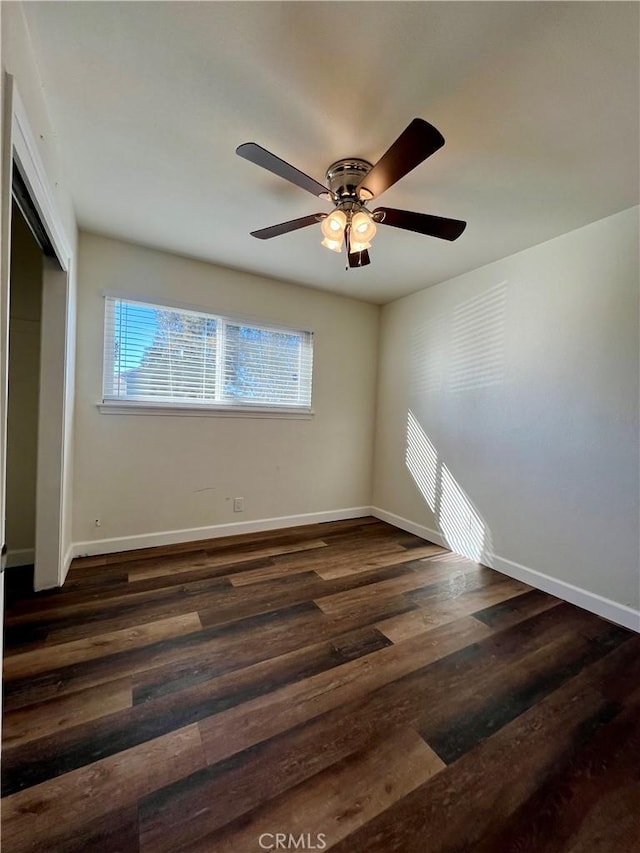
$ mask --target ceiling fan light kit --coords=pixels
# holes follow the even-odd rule
[[[467,222],[432,215],[381,207],[371,211],[366,208],[367,203],[382,193],[444,145],[444,139],[437,129],[424,120],[416,117],[408,126],[376,164],[357,158],[346,158],[335,162],[326,171],[325,179],[328,186],[323,185],[255,143],[244,143],[235,150],[238,155],[264,168],[320,198],[334,203],[334,210],[330,214],[318,213],[251,232],[252,236],[262,239],[268,239],[319,222],[323,237],[321,245],[339,254],[346,245],[349,268],[355,268],[368,265],[370,261],[368,250],[377,230],[377,223],[451,241],[457,239],[465,229]]]
[[[347,216],[342,210],[336,209],[321,221],[321,230],[324,237],[322,241],[322,245],[331,250],[340,253],[342,248],[347,222]]]

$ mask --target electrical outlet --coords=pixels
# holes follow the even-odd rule
[[[244,497],[235,497],[233,502],[233,506],[234,512],[244,512]]]

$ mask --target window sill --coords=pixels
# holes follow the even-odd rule
[[[197,406],[151,403],[139,401],[104,401],[97,404],[98,409],[103,414],[116,415],[145,415],[178,416],[213,417],[285,419],[312,419],[314,415],[313,411],[296,408],[275,407],[229,406]]]

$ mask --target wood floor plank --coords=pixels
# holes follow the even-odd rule
[[[504,579],[495,582],[486,587],[470,589],[451,599],[435,601],[431,604],[385,620],[377,624],[378,629],[386,636],[395,643],[416,635],[466,615],[472,614],[477,617],[476,611],[483,606],[505,602],[527,594],[520,582]],[[516,624],[517,620],[513,619],[510,624]],[[491,622],[490,627],[495,627]],[[553,603],[559,603],[557,599]]]
[[[632,850],[640,844],[640,779],[638,775],[638,756],[640,752],[640,689],[627,699],[623,709],[609,721],[602,721],[602,725],[596,729],[583,749],[571,751],[561,759],[545,781],[498,829],[485,836],[477,846],[477,853],[492,853],[496,850],[512,853],[532,847],[539,853],[550,853],[573,846],[589,844],[589,836],[584,827],[585,819],[601,799],[603,792],[626,803],[631,820],[626,822],[623,832],[618,834],[621,851]]]
[[[150,577],[161,576],[165,574],[172,574],[199,568],[203,568],[207,566],[211,559],[207,551],[201,549],[196,551],[180,552],[152,558],[147,557],[136,560],[127,561],[124,566],[129,580],[132,575],[136,576],[138,572],[143,573],[147,571],[151,572]],[[122,564],[117,564],[119,569],[123,568]]]
[[[121,601],[109,600],[105,608],[96,608],[81,614],[74,614],[54,624],[48,635],[47,641],[52,644],[65,643],[90,637],[98,633],[107,633],[133,628],[139,625],[163,620],[171,617],[180,608],[186,611],[200,613],[214,606],[229,585],[224,579],[221,584],[217,581],[207,582],[207,588],[202,590],[190,590],[185,593],[183,585],[176,592],[174,588],[163,588],[157,592],[168,593],[159,597],[159,602]]]
[[[261,548],[256,548],[237,554],[225,554],[216,556],[206,555],[199,568],[216,568],[222,566],[229,566],[258,559],[292,553],[299,553],[327,547],[327,543],[319,539],[306,541],[284,545],[269,546]],[[163,565],[149,566],[137,566],[129,571],[129,581],[133,582],[154,578],[160,578],[168,574],[172,574],[193,570],[193,565],[184,564],[172,567]]]
[[[111,587],[128,582],[128,573],[119,566],[110,567],[102,566],[95,574],[85,570],[66,577],[64,588],[57,588],[56,592],[60,594],[66,594],[76,592],[87,591],[87,592],[100,590],[103,594]]]
[[[498,599],[494,602],[486,601],[484,607],[473,614],[477,619],[497,629],[505,628],[531,617],[559,604],[561,600],[539,590],[533,589],[518,596],[506,598],[502,601]]]
[[[502,666],[487,666],[487,658],[463,679],[453,675],[449,678],[434,670],[435,677],[442,675],[442,691],[455,690],[447,704],[433,703],[423,714],[419,730],[446,763],[451,763],[481,741],[522,713],[590,664],[627,639],[629,634],[616,626],[610,626],[599,620],[586,630],[580,628],[578,619],[574,623],[574,632],[570,633],[543,617],[560,614],[563,608],[555,608],[539,615],[537,624],[543,637],[544,625],[552,626],[546,630],[547,643],[522,655],[521,666],[509,666],[501,675]],[[505,631],[486,641],[485,652],[494,647],[497,653]]]
[[[235,669],[282,652],[282,644],[272,647],[275,637],[281,634],[287,637],[287,649],[296,648],[297,638],[292,631],[305,629],[317,637],[316,629],[323,617],[318,608],[311,601],[258,615],[249,619],[178,636],[141,648],[132,649],[92,661],[56,669],[36,677],[4,682],[4,700],[6,709],[13,710],[110,681],[149,671],[149,683],[154,684],[178,678],[184,664],[184,672],[199,671],[204,665],[214,668],[217,674]],[[403,605],[405,610],[412,606],[405,601]],[[398,606],[394,612],[401,612]]]
[[[104,634],[98,634],[89,638],[50,646],[16,655],[7,658],[4,665],[4,678],[8,680],[31,677],[42,672],[114,654],[129,649],[149,645],[168,638],[195,632],[202,628],[198,614],[191,612],[138,626]]]
[[[235,853],[256,848],[262,835],[269,841],[274,829],[297,838],[302,835],[328,849],[443,769],[444,765],[417,734],[409,728],[392,733],[365,751],[349,757],[339,764],[316,776],[254,812],[249,823],[241,820],[190,846],[192,853]]]
[[[554,625],[546,626],[550,633],[544,641],[535,636],[528,638],[520,632],[511,631],[510,637],[498,639],[493,642],[480,640],[471,647],[463,646],[461,650],[396,680],[390,680],[383,688],[374,683],[373,691],[363,692],[340,706],[340,711],[356,732],[361,727],[365,734],[381,720],[385,726],[410,725],[419,724],[424,718],[425,710],[437,704],[440,715],[446,718],[447,694],[439,689],[444,669],[452,679],[459,672],[459,683],[464,684],[473,680],[473,674],[486,652],[495,654],[504,644],[502,667],[496,678],[504,681],[504,674],[509,672],[510,663],[518,654],[518,645],[527,646],[529,655],[535,659],[536,650],[549,645],[560,630],[561,619]],[[200,725],[202,729],[208,729],[215,721],[209,720]],[[429,638],[427,634],[422,641],[422,646],[427,646]],[[208,760],[212,761],[216,755],[208,752]],[[207,737],[203,730],[204,743],[207,748]],[[482,647],[484,643],[489,643],[485,653]],[[293,725],[297,722],[298,716],[294,714]],[[481,671],[479,679],[480,684],[484,675]],[[436,629],[433,634],[437,634],[442,629]]]
[[[72,694],[42,702],[30,707],[5,713],[3,717],[3,746],[6,751],[20,745],[102,717],[132,707],[132,688],[131,679],[125,678]]]
[[[566,845],[567,853],[611,853],[611,851],[633,851],[640,836],[640,787],[637,782],[610,790],[606,778],[598,799],[584,816],[581,825]]]
[[[138,593],[134,592],[83,606],[64,607],[48,617],[50,627],[47,641],[59,643],[135,626],[143,622],[157,621],[172,615],[179,609],[199,612],[202,623],[205,627],[224,624],[310,600],[319,595],[340,591],[399,576],[411,572],[411,563],[403,563],[332,581],[323,581],[312,571],[266,581],[250,597],[244,589],[234,588],[226,578],[216,578]],[[16,621],[28,624],[28,616],[20,615]]]
[[[414,593],[409,598],[419,604],[426,599],[439,601],[456,598],[473,589],[479,589],[500,581],[502,577],[497,573],[478,565],[469,563],[464,566],[464,570],[452,575],[450,568],[447,564],[434,563],[427,560],[405,563],[414,571],[401,576],[319,597],[314,599],[317,605],[327,614],[336,615],[352,610],[372,599],[403,593]],[[523,592],[530,588],[521,583],[519,589]]]
[[[145,803],[142,825],[154,843],[159,844],[159,836],[174,840],[176,850],[183,841],[198,837],[199,830],[217,828],[227,820],[254,808],[266,798],[272,797],[355,750],[365,748],[372,738],[391,727],[410,726],[420,720],[424,707],[437,700],[446,704],[446,697],[439,696],[437,679],[430,682],[428,668],[405,679],[422,682],[423,691],[416,690],[416,685],[402,686],[402,681],[391,682],[381,689],[357,698],[276,737],[196,774],[196,778],[174,786]],[[464,660],[464,651],[447,659],[446,667],[452,672],[460,668]],[[508,646],[513,657],[520,636],[512,630]],[[462,678],[464,682],[472,671],[476,662],[471,657]],[[601,677],[596,665],[590,673],[594,683],[599,684]],[[629,655],[624,652],[617,664],[622,670]],[[539,644],[534,638],[529,649],[534,653]]]
[[[156,685],[162,685],[165,693],[181,688],[181,679],[195,683],[294,650],[409,610],[414,606],[404,598],[396,596],[370,602],[355,613],[336,619],[329,619],[311,602],[305,602],[254,616],[241,621],[224,624],[159,642],[141,649],[133,649],[90,662],[77,664],[30,678],[6,682],[4,688],[5,708],[12,710],[127,676],[145,673],[144,677],[135,679],[136,686],[141,690],[146,686],[154,696]]]
[[[68,575],[63,587],[44,590],[34,593],[32,584],[25,594],[13,596],[6,595],[5,600],[8,617],[13,618],[21,613],[33,614],[38,611],[49,611],[54,610],[64,601],[76,601],[81,602],[92,596],[96,600],[105,595],[110,595],[113,588],[127,582],[127,573],[117,566],[112,567],[100,567],[94,570],[84,570],[76,576]]]
[[[357,568],[364,562],[377,557],[406,554],[407,550],[400,545],[393,539],[386,536],[378,538],[369,538],[366,543],[356,540],[352,541],[347,544],[339,543],[332,546],[320,560],[320,555],[315,555],[316,568],[323,572],[331,567],[343,567],[347,570],[351,567]]]
[[[325,561],[321,568],[316,568],[317,574],[325,580],[356,574],[360,572],[368,571],[372,568],[385,566],[432,556],[444,551],[440,546],[429,544],[423,546],[410,549],[400,546],[388,553],[380,554],[378,549],[372,556],[365,552],[350,560],[337,559]]]
[[[141,848],[149,853],[172,853],[209,834],[332,766],[353,753],[364,750],[382,737],[386,739],[389,728],[360,717],[351,717],[347,725],[342,714],[342,707],[338,708],[279,734],[227,759],[205,768],[144,798],[140,804]]]
[[[277,561],[297,568],[301,562],[312,564],[314,568],[322,568],[340,561],[357,563],[367,557],[383,554],[404,553],[407,549],[398,543],[396,536],[390,536],[387,528],[380,530],[369,526],[364,537],[361,531],[355,533],[344,533],[337,537],[330,535],[325,536],[322,541],[326,543],[327,549],[321,552],[317,551],[298,554],[294,553],[278,555]]]
[[[215,567],[208,564],[181,572],[160,574],[156,577],[127,581],[129,591],[146,591],[160,588],[181,587],[218,578],[230,583],[234,575],[254,569],[267,568],[274,565],[274,559],[270,557],[261,557],[248,560],[240,560],[229,562],[219,562]]]
[[[15,853],[40,845],[37,849],[46,849],[46,839],[62,825],[70,832],[116,809],[126,809],[151,792],[202,767],[204,763],[198,727],[192,725],[60,777],[4,798],[2,802],[2,838],[8,849]],[[25,831],[24,816],[28,816],[28,836]]]
[[[441,851],[458,850],[474,851],[481,838],[499,827],[545,782],[563,755],[580,749],[611,716],[637,684],[640,677],[640,637],[624,644],[580,673],[487,739],[442,772],[334,847],[334,853],[424,853],[426,826],[431,849]],[[629,853],[609,847],[606,853]],[[553,853],[567,853],[560,848]]]
[[[214,764],[263,740],[365,694],[485,636],[489,629],[470,617],[431,631],[428,645],[421,636],[381,650],[370,656],[366,656],[335,669],[258,698],[204,720],[200,725],[207,761]]]
[[[224,826],[235,818],[246,814],[351,755],[365,751],[381,740],[391,739],[394,731],[402,730],[407,724],[398,707],[392,723],[383,715],[375,717],[360,712],[360,699],[302,723],[227,759],[205,768],[189,777],[154,793],[141,802],[141,846],[150,853],[187,849],[193,841]]]
[[[447,653],[463,644],[463,665],[447,660],[443,668],[432,667],[431,681],[444,685],[457,700],[429,702],[429,716],[420,719],[428,740],[445,759],[484,736],[484,713],[493,724],[531,699],[531,673],[537,673],[535,661],[530,662],[526,674],[518,679],[518,672],[507,667],[514,654],[524,654],[517,646],[529,648],[534,657],[540,644],[552,656],[558,651],[549,644],[558,635],[563,639],[566,614],[551,612],[538,617],[539,623],[547,622],[547,631],[540,630],[534,638],[520,638],[517,631],[511,631],[515,640],[501,649],[499,640],[476,644],[471,655],[467,649],[470,632],[476,641],[490,629],[469,617],[471,631],[459,631],[465,620],[453,624],[430,632],[426,643],[419,636],[391,648],[375,647],[381,649],[335,668],[335,664],[354,655],[340,656],[341,648],[335,643],[317,648],[317,664],[310,648],[276,661],[267,661],[264,666],[181,691],[179,706],[172,711],[171,695],[59,735],[6,751],[3,766],[3,792],[11,792],[21,785],[33,785],[52,775],[66,772],[86,762],[88,756],[103,756],[159,735],[172,728],[201,720],[203,733],[223,724],[225,749],[231,744],[229,715],[240,722],[240,751],[253,744],[242,740],[250,727],[247,719],[257,716],[262,724],[273,725],[272,716],[280,720],[293,716],[294,725],[353,697],[397,679],[442,656],[438,641],[448,640]],[[549,675],[547,659],[540,657],[541,684],[534,689],[546,691],[555,679],[567,677],[567,666],[583,665],[585,655],[602,654],[608,634],[617,638],[621,631],[598,620],[584,637],[578,629],[587,616],[576,612],[572,622],[573,632],[567,635],[563,648],[565,655],[559,674],[554,667]],[[509,700],[500,699],[497,709],[480,702],[479,717],[470,713],[488,688],[497,684],[509,693]],[[367,640],[351,644],[357,654],[367,653]],[[241,681],[251,679],[254,698]],[[502,651],[502,668],[497,665],[496,651]],[[422,692],[411,688],[415,702]],[[283,668],[284,676],[278,676],[274,665]],[[283,680],[296,682],[278,689]],[[267,738],[280,731],[267,729]],[[464,722],[455,721],[456,714],[464,716]],[[264,695],[266,685],[272,691]],[[486,651],[495,646],[493,655]],[[214,760],[207,750],[208,761]]]
[[[13,748],[5,748],[2,767],[2,788],[3,796],[77,769],[91,761],[111,755],[226,710],[289,684],[299,682],[364,656],[370,657],[376,650],[388,647],[391,643],[373,628],[364,628],[313,646],[256,664],[241,671],[186,687],[180,692],[178,701],[163,692],[131,707]]]
[[[98,555],[79,557],[74,558],[70,567],[69,573],[75,572],[85,568],[103,567],[107,565],[108,561],[107,555],[104,554]]]
[[[286,612],[299,614],[287,627],[280,618],[269,620],[270,614],[260,617],[260,646],[252,643],[256,631],[218,629],[218,641],[214,640],[202,646],[196,658],[192,655],[176,657],[169,663],[147,669],[134,677],[134,701],[144,701],[217,677],[226,672],[237,671],[267,660],[275,660],[280,656],[297,651],[303,654],[316,643],[329,641],[334,642],[342,635],[373,624],[381,617],[405,612],[413,606],[400,596],[373,603],[356,614],[334,619],[325,616],[317,609],[288,608]]]
[[[104,618],[110,614],[106,612],[110,606],[117,612],[125,604],[135,603],[138,607],[138,612],[142,612],[146,604],[160,601],[171,600],[175,609],[179,609],[179,600],[191,592],[196,593],[208,590],[224,589],[229,587],[228,577],[237,571],[274,565],[270,558],[263,558],[240,564],[224,565],[213,568],[207,565],[192,568],[183,572],[164,574],[160,577],[129,583],[127,571],[116,575],[107,585],[101,580],[95,580],[83,585],[72,585],[54,590],[52,595],[44,596],[39,593],[37,597],[22,601],[12,608],[9,618],[16,627],[46,626],[50,632],[56,625],[74,624],[72,617],[77,614],[76,622],[81,623],[87,610],[91,615],[105,611]]]
[[[298,574],[288,578],[280,578],[262,583],[248,596],[246,589],[236,588],[230,593],[218,597],[217,601],[199,612],[202,623],[205,627],[226,624],[290,605],[313,600],[324,595],[373,584],[383,580],[392,579],[413,573],[411,563],[402,563],[356,575],[327,581],[320,579],[314,571]]]
[[[354,660],[390,646],[391,642],[371,625],[353,628],[346,623],[341,631],[336,629],[327,634],[327,639],[318,639],[319,631],[316,637],[317,642],[276,655],[271,654],[263,659],[239,669],[228,671],[217,677],[210,689],[219,697],[216,712],[272,691],[278,687],[296,682]],[[133,699],[145,701],[167,694],[166,684],[162,683],[162,689],[151,691],[146,687],[140,696],[140,684],[136,683]]]
[[[52,828],[46,842],[48,851],[59,853],[108,853],[139,853],[140,848],[139,837],[138,807],[134,805],[123,809],[116,809],[98,817],[93,817],[68,831],[64,825]],[[30,847],[23,848],[23,853],[42,853],[43,849],[38,840]]]
[[[605,655],[616,643],[627,641],[628,633],[567,605],[536,616],[523,624],[489,636],[435,661],[429,665],[397,679],[371,697],[367,712],[375,718],[382,716],[391,724],[399,707],[402,712],[402,719],[418,727],[423,736],[442,758],[450,760],[491,734],[495,727],[506,723],[599,656]],[[433,635],[448,626],[423,634],[403,643],[421,641],[426,646]],[[353,713],[364,713],[362,707]]]
[[[3,635],[4,641],[4,649],[3,653],[6,658],[29,651],[40,649],[48,636],[48,627],[44,624],[39,625],[29,625],[5,626]]]
[[[78,601],[76,595],[72,601],[58,600],[49,601],[43,608],[36,608],[32,611],[7,613],[7,625],[48,625],[48,640],[59,635],[65,640],[81,638],[72,635],[73,631],[66,630],[69,626],[92,632],[96,623],[103,622],[111,627],[110,618],[128,617],[133,627],[141,621],[155,621],[185,610],[198,611],[197,603],[215,601],[215,596],[233,588],[225,578],[207,578],[178,586],[155,586],[151,589],[139,590],[127,583],[116,589],[114,595],[98,594]],[[195,607],[180,607],[189,597],[197,602]],[[118,628],[127,626],[118,624]]]

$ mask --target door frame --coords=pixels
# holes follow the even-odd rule
[[[55,259],[44,258],[38,437],[36,498],[35,589],[39,590],[62,585],[71,560],[71,544],[65,534],[65,524],[70,516],[71,431],[73,414],[73,355],[75,343],[75,307],[71,298],[70,280],[74,262],[72,244],[68,237],[22,101],[12,75],[5,72],[3,82],[3,105],[2,176],[0,221],[2,225],[0,271],[0,359],[2,366],[0,377],[0,506],[0,531],[5,542],[6,469],[9,332],[10,256],[12,185],[13,168],[18,169],[55,253]]]

